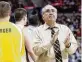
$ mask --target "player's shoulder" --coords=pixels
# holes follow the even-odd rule
[[[10,22],[9,23],[10,25],[16,27],[17,27],[14,23]]]
[[[11,22],[9,22],[9,23],[11,27],[11,28],[15,29],[19,29],[18,26],[15,26],[17,25]]]
[[[21,33],[21,31],[19,27],[17,26],[15,26],[17,25],[11,22],[9,22],[11,27],[13,31],[17,31]]]

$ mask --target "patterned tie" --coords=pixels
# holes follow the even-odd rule
[[[54,47],[53,45],[54,49],[54,50],[56,62],[62,62],[62,59],[60,47],[59,41],[58,38],[55,42]],[[55,33],[54,28],[49,28],[51,31],[51,37],[53,37],[54,33]]]
[[[55,54],[56,62],[62,62],[62,59],[60,47],[59,41],[58,38],[55,42],[54,46],[54,50]]]

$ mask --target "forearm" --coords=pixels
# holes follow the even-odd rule
[[[37,56],[33,53],[35,52],[28,52],[33,61],[36,61],[37,60]]]
[[[66,48],[66,50],[67,50],[69,54],[71,54],[75,53],[75,52],[77,48],[78,47],[77,42],[75,38],[71,32],[70,40],[69,41],[71,44],[69,48]]]
[[[78,46],[77,43],[71,43],[70,47],[65,49],[67,50],[66,51],[70,54],[76,53],[75,52]]]
[[[30,48],[26,47],[29,55],[30,55],[33,61],[36,61],[37,57],[34,53],[32,49],[33,48]]]
[[[75,52],[78,46],[77,42],[73,34],[70,29],[68,29],[69,31],[70,36],[69,39],[69,43],[71,44],[70,47],[66,48],[67,52],[70,54],[76,53]]]
[[[30,43],[26,37],[25,38],[25,42],[26,48],[27,50],[29,55],[30,55],[34,62],[36,60],[36,56],[33,51],[31,43]]]
[[[33,47],[34,53],[38,56],[47,51],[52,47],[52,44],[51,43],[43,44],[45,43],[41,44],[37,44]]]

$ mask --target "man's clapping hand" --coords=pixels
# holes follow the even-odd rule
[[[53,45],[58,38],[59,30],[58,31],[54,33],[53,37],[51,39],[51,44]]]

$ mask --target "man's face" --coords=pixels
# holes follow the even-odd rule
[[[49,23],[53,21],[56,21],[57,17],[57,9],[51,6],[50,7],[45,9],[42,14],[43,20],[47,23]]]

